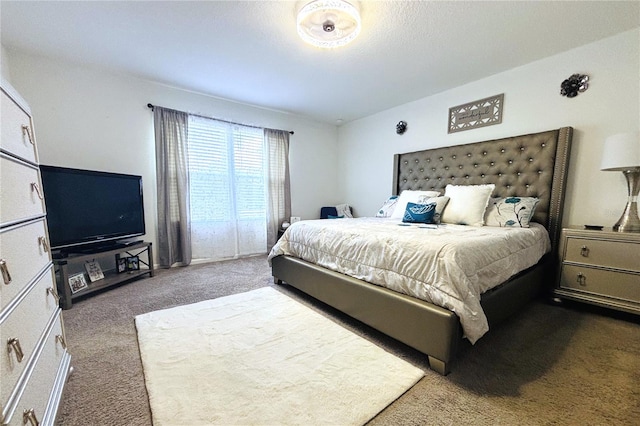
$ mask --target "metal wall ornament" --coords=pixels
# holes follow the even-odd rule
[[[500,124],[502,121],[502,112],[504,101],[504,94],[501,94],[453,107],[449,109],[449,114],[448,133],[452,133],[491,125]]]
[[[397,125],[396,126],[396,133],[400,135],[404,134],[406,131],[407,127],[407,123],[404,121],[399,121]]]
[[[569,98],[572,98],[577,96],[579,92],[587,91],[588,87],[589,75],[574,74],[567,78],[561,83],[561,87],[560,94]]]

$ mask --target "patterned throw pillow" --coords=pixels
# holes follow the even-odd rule
[[[435,223],[433,219],[436,209],[436,203],[420,204],[409,202],[408,201],[402,221],[402,222],[409,223],[422,223],[431,224]]]
[[[485,225],[499,227],[518,227],[525,228],[529,227],[529,223],[534,214],[536,207],[540,200],[532,197],[507,197],[505,198],[491,198],[485,214]]]
[[[403,190],[399,196],[394,211],[390,217],[393,219],[401,220],[403,218],[406,208],[408,202],[417,203],[422,203],[419,201],[425,198],[423,197],[436,197],[442,195],[437,191],[411,190]]]
[[[393,213],[393,212],[398,200],[398,196],[390,196],[379,209],[375,216],[378,217],[390,217]]]
[[[418,204],[424,204],[435,203],[436,205],[435,211],[433,219],[433,223],[438,224],[441,222],[441,217],[442,213],[446,206],[450,198],[446,196],[439,196],[437,197],[424,197],[418,200]]]

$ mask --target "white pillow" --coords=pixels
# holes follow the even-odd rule
[[[521,227],[526,228],[530,226],[529,223],[534,214],[536,207],[540,200],[534,197],[508,197],[504,198],[491,198],[485,213],[485,223],[487,226],[508,227]]]
[[[441,217],[442,213],[446,206],[450,198],[446,196],[439,196],[437,197],[426,198],[419,203],[421,204],[426,204],[435,203],[436,205],[435,213],[433,217],[433,223],[438,224],[441,222]]]
[[[447,204],[441,217],[441,222],[474,226],[484,226],[484,214],[488,204],[490,196],[495,188],[495,184],[477,185],[452,185],[448,184],[445,189],[445,196],[449,197],[449,201]]]
[[[441,194],[437,191],[431,191],[409,190],[404,190],[400,195],[396,204],[394,211],[390,217],[393,219],[402,219],[404,215],[408,202],[420,204],[424,200],[427,198],[436,197]]]

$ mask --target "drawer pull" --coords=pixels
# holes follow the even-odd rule
[[[580,251],[581,256],[586,257],[590,256],[589,255],[589,248],[585,245],[584,244],[581,248],[581,253]]]
[[[48,242],[47,241],[46,237],[42,236],[41,236],[39,237],[38,238],[38,242],[42,247],[44,252],[48,252],[49,250]]]
[[[44,200],[41,190],[38,184],[34,182],[31,183],[32,191],[35,191],[38,196],[41,199],[39,200]]]
[[[23,351],[22,351],[19,339],[15,338],[9,338],[7,343],[9,352],[14,351],[16,355],[16,358],[19,363],[23,361],[24,355]]]
[[[63,349],[66,349],[67,347],[66,342],[63,336],[61,335],[56,335],[56,341],[59,342]]]
[[[39,422],[36,416],[35,411],[34,409],[25,410],[23,412],[23,425],[27,425],[28,423],[32,426],[39,426]]]
[[[0,271],[2,275],[4,284],[7,285],[11,284],[12,279],[5,259],[0,259]]]
[[[33,137],[32,136],[30,127],[27,125],[22,125],[23,136],[24,135],[26,135],[30,143],[30,144],[34,145]]]
[[[53,296],[57,304],[58,304],[60,299],[57,293],[55,292],[53,287],[48,287],[47,290],[47,294],[49,294]]]
[[[580,286],[586,286],[586,275],[585,275],[581,272],[577,274],[577,281]]]

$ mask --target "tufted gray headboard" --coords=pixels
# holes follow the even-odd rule
[[[556,249],[562,224],[562,211],[573,128],[565,127],[560,129],[506,138],[394,155],[394,171],[393,194],[399,194],[403,189],[420,190],[437,190],[443,193],[447,184],[463,185],[492,184],[497,185],[492,196],[519,196],[536,197],[540,199],[533,220],[544,225],[549,232],[554,250]]]

